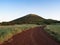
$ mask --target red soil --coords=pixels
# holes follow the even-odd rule
[[[12,39],[8,41],[3,43],[2,45],[60,45],[60,44],[59,44],[54,40],[53,39],[51,36],[46,33],[42,27],[35,27],[37,28],[30,29],[19,34],[12,37]]]

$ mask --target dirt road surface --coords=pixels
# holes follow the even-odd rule
[[[50,35],[47,35],[49,34],[45,32],[43,28],[44,27],[35,27],[37,28],[30,29],[21,33],[14,36],[9,40],[3,43],[2,45],[60,45],[59,43],[58,43],[54,40],[53,39]]]

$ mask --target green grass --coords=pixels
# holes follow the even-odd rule
[[[47,28],[47,31],[50,35],[54,37],[54,39],[60,43],[60,25],[47,25],[46,30]]]
[[[0,26],[0,43],[4,43],[3,42],[8,40],[9,39],[14,35],[20,33],[21,33],[21,32],[34,27],[37,27],[39,25],[29,24],[24,24],[22,25],[18,25],[6,26]]]

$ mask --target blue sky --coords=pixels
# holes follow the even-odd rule
[[[40,16],[47,19],[51,19],[60,20],[60,0],[0,0],[0,22],[5,21],[10,21],[17,18],[24,16],[27,14],[31,14],[30,13],[39,15]]]

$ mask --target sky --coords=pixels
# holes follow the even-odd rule
[[[44,18],[49,19],[60,20],[60,0],[0,0],[0,22],[6,21],[10,21],[20,17],[24,16],[28,14],[36,14]]]

